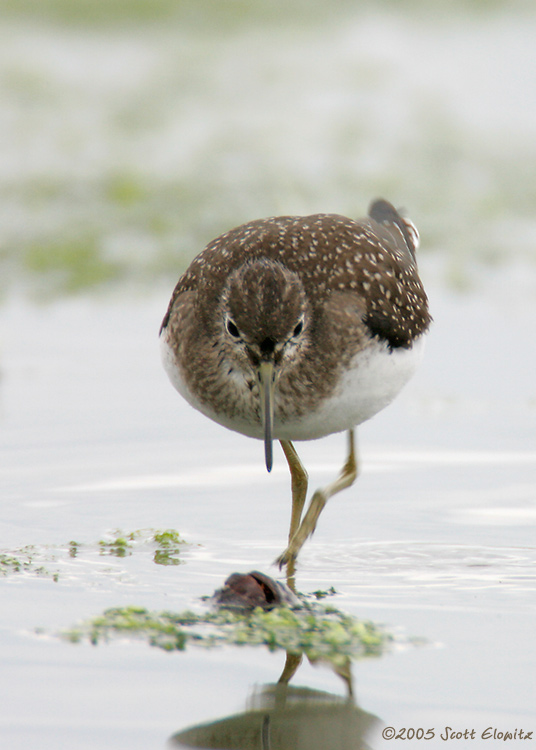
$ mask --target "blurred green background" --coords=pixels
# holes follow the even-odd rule
[[[0,10],[0,291],[21,290],[33,297],[50,298],[83,290],[173,283],[189,261],[214,236],[239,223],[266,215],[326,211],[361,217],[372,198],[382,195],[408,211],[421,230],[423,257],[436,258],[442,281],[460,288],[470,286],[484,267],[536,269],[536,4],[531,0],[354,2],[202,0],[3,0]]]

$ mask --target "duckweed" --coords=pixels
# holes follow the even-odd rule
[[[63,638],[75,643],[87,640],[96,645],[116,637],[143,639],[150,645],[169,651],[183,651],[189,645],[212,647],[225,644],[230,645],[266,646],[270,651],[282,650],[296,654],[304,653],[311,661],[326,660],[335,665],[343,665],[347,660],[380,655],[387,649],[392,638],[382,627],[369,621],[361,620],[332,607],[324,607],[318,604],[311,605],[304,602],[303,606],[298,608],[279,607],[269,611],[258,608],[249,613],[223,609],[197,614],[190,611],[180,612],[155,612],[135,606],[108,609],[98,616],[62,634]]]
[[[160,565],[180,565],[183,561],[179,558],[182,549],[189,545],[176,530],[141,529],[126,533],[117,530],[95,543],[81,543],[73,539],[64,545],[30,545],[11,550],[0,551],[0,576],[7,576],[25,573],[42,577],[51,577],[55,582],[62,576],[61,568],[69,561],[77,560],[80,565],[98,555],[125,558],[147,549],[155,549],[152,554],[153,562]],[[49,570],[44,563],[55,563],[55,570]]]

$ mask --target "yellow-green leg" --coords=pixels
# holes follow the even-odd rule
[[[281,675],[278,681],[279,684],[287,685],[294,675],[302,662],[303,654],[295,654],[287,651],[285,665]]]
[[[291,475],[292,505],[291,518],[289,532],[289,543],[292,538],[298,529],[301,521],[301,517],[306,497],[308,485],[308,475],[291,441],[280,440],[280,442],[289,466]]]
[[[349,447],[347,459],[337,479],[332,483],[324,488],[319,489],[314,493],[304,518],[291,536],[288,547],[276,561],[279,566],[294,564],[300,550],[307,538],[314,532],[319,517],[329,498],[353,484],[357,476],[358,471],[355,448],[354,430],[348,430],[348,443]],[[294,493],[294,475],[290,460],[287,455],[293,481],[293,521],[295,500]],[[300,510],[300,517],[305,498],[304,496]],[[292,452],[298,457],[292,445]],[[301,462],[297,459],[300,466]]]
[[[300,526],[301,518],[306,498],[308,485],[308,475],[291,441],[280,440],[280,442],[289,466],[291,477],[292,501],[291,518],[289,532],[289,545]],[[293,560],[287,564],[287,583],[292,591],[296,592],[294,579],[295,567],[295,561]]]

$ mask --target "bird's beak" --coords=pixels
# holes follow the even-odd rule
[[[273,363],[266,361],[262,361],[259,366],[258,371],[261,411],[261,417],[263,429],[266,467],[269,473],[271,471],[273,462],[273,451],[272,447],[273,433],[274,399],[275,375]]]

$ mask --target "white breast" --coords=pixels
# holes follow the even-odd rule
[[[420,336],[410,349],[396,349],[390,352],[386,345],[375,342],[365,351],[357,355],[344,375],[335,393],[323,403],[321,407],[298,422],[275,426],[275,436],[283,439],[304,440],[313,439],[349,429],[369,419],[389,404],[398,394],[414,373],[422,357],[424,346],[424,336]]]
[[[333,433],[347,430],[369,419],[391,402],[410,379],[422,358],[425,337],[421,336],[414,343],[411,349],[396,349],[390,352],[386,345],[373,341],[370,346],[355,357],[336,390],[317,410],[298,420],[281,423],[276,420],[274,424],[274,438],[292,440],[307,440],[319,438]],[[164,332],[161,338],[161,350],[164,367],[174,387],[192,406],[214,421],[228,428],[251,437],[262,439],[263,435],[261,424],[238,417],[231,419],[224,414],[217,413],[199,399],[187,386],[172,349],[168,344]],[[251,398],[253,394],[248,390],[245,396]]]

